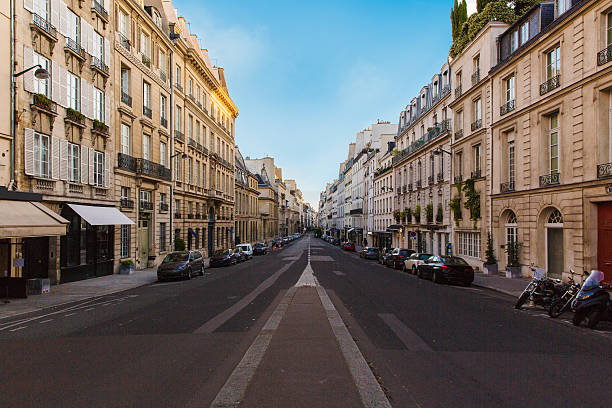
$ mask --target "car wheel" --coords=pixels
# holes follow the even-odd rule
[[[193,279],[191,278],[193,277],[191,267],[188,271],[187,278],[189,280]]]
[[[402,272],[406,273],[407,271],[405,264],[403,264],[402,268]]]
[[[205,272],[205,268],[203,264],[201,267],[201,273],[200,271],[201,276],[204,276]]]
[[[436,283],[440,283],[440,280],[438,271],[434,270],[431,277],[432,281],[432,282]]]
[[[416,274],[419,279],[423,279],[422,273],[420,268],[419,267],[416,271]]]
[[[414,276],[415,274],[416,276],[417,272],[416,268],[413,264],[412,269],[411,271]]]

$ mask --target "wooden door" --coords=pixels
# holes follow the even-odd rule
[[[597,268],[604,273],[604,282],[608,283],[612,283],[612,203],[604,203],[598,205],[598,239],[597,254],[598,264]]]
[[[38,237],[36,238],[26,238],[23,240],[24,244],[24,260],[23,277],[28,279],[39,278],[48,278],[49,237]]]
[[[138,255],[140,262],[140,266],[144,268],[148,267],[149,245],[149,220],[139,220],[139,230]]]

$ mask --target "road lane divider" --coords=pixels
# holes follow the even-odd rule
[[[433,351],[425,341],[412,330],[405,325],[401,320],[399,320],[395,314],[387,313],[380,313],[378,315],[387,325],[402,342],[408,351]]]

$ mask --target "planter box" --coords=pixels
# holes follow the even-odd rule
[[[27,288],[26,284],[27,280],[26,278],[14,277],[2,277],[0,280],[0,298],[27,298]]]
[[[135,265],[131,265],[127,266],[123,265],[120,265],[120,267],[119,274],[124,275],[129,275],[133,273],[135,269]]]
[[[511,267],[507,266],[506,269],[506,278],[522,278],[521,267]]]
[[[50,279],[27,279],[27,295],[38,295],[50,292]]]
[[[498,273],[498,264],[496,263],[494,264],[484,264],[483,266],[484,270],[484,274],[491,275],[497,275]]]

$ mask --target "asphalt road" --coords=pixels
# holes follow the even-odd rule
[[[282,250],[232,267],[208,269],[205,276],[193,280],[155,284],[83,302],[0,321],[0,405],[16,407],[158,407],[209,406],[287,290],[294,285],[307,265],[307,236]],[[487,290],[436,284],[366,261],[321,241],[311,239],[311,265],[317,280],[326,290],[394,407],[528,407],[539,406],[590,407],[609,406],[609,380],[612,376],[612,326],[603,326],[604,332],[595,332],[541,316],[538,312],[514,311],[513,299]]]

